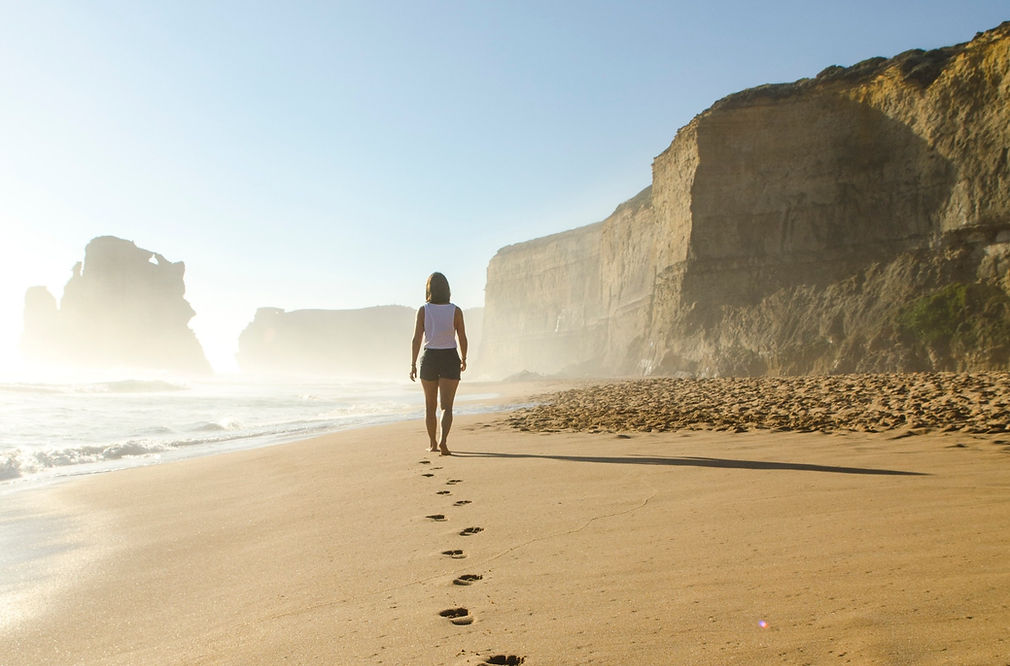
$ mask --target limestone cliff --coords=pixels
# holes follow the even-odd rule
[[[848,68],[828,67],[815,78],[747,90],[719,101],[678,132],[670,147],[654,160],[652,185],[601,223],[548,238],[558,250],[580,242],[578,270],[568,249],[551,255],[544,239],[504,249],[490,262],[487,291],[487,340],[512,340],[495,350],[493,362],[502,375],[520,370],[637,373],[749,374],[1007,367],[1010,357],[1010,129],[1010,22],[967,43],[930,52],[910,51],[890,59],[874,58]],[[573,310],[584,314],[570,326],[550,328],[551,318]],[[554,340],[566,350],[547,364],[539,356]],[[947,307],[947,323],[928,313]]]
[[[501,249],[489,265],[485,296],[484,335],[481,351],[485,371],[500,374],[509,370],[535,369],[541,372],[556,372],[595,357],[605,339],[605,322],[599,300],[600,280],[600,236],[602,225],[597,224]]]
[[[195,313],[184,297],[184,262],[169,262],[163,255],[137,247],[132,241],[106,236],[93,239],[86,247],[84,262],[75,266],[60,303],[43,287],[31,287],[26,294],[22,349],[29,357],[49,362],[90,367],[127,367],[166,370],[187,373],[203,373],[211,371],[202,349],[188,323]]]
[[[416,308],[392,305],[359,309],[337,310],[312,309],[287,312],[278,308],[260,308],[239,338],[238,362],[243,372],[265,374],[296,375],[320,375],[349,378],[380,377],[385,379],[406,377],[410,363],[410,344],[415,324]],[[479,345],[483,315],[482,309],[464,310],[468,340],[472,349]],[[472,365],[476,354],[471,353],[470,360]]]

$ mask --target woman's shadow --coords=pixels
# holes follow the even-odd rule
[[[626,456],[578,456],[519,453],[504,453],[461,451],[454,451],[453,455],[460,457],[476,457],[510,459],[539,459],[569,462],[582,462],[595,463],[701,467],[762,470],[784,470],[849,474],[913,476],[930,476],[924,473],[896,470],[834,466],[801,463],[745,460],[690,456],[671,457],[630,455]]]

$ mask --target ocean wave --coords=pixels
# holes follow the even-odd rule
[[[139,430],[135,433],[135,436],[146,436],[169,435],[175,432],[173,428],[166,426],[154,426],[146,429]]]
[[[211,435],[162,441],[143,439],[131,439],[104,445],[83,445],[58,448],[20,448],[0,453],[0,481],[40,474],[53,470],[119,461],[125,459],[138,459],[158,454],[177,452],[202,446],[211,447],[260,438],[286,437],[313,430],[313,428],[272,429],[253,431],[225,432],[225,427],[215,424],[217,428],[207,431],[226,433],[217,436]]]
[[[150,380],[129,379],[124,380],[79,384],[81,383],[6,383],[0,384],[0,392],[22,394],[79,394],[104,393],[115,394],[150,393],[186,391],[190,390],[188,386],[161,380]]]
[[[84,446],[59,449],[31,450],[18,449],[6,452],[0,459],[0,480],[8,480],[41,473],[47,470],[120,460],[121,458],[143,456],[160,453],[167,449],[164,445],[148,442],[129,441],[105,446]]]
[[[125,457],[146,455],[163,452],[167,449],[163,444],[135,441],[128,441],[105,446],[85,446],[61,449],[54,449],[30,451],[23,459],[27,458],[30,468],[23,463],[21,468],[26,471],[36,472],[49,468],[119,460]]]
[[[17,383],[13,384],[0,384],[0,392],[6,393],[29,394],[45,394],[62,393],[67,392],[68,387],[55,385],[35,384],[22,384]]]
[[[195,425],[188,429],[191,432],[224,432],[241,430],[243,426],[239,421],[235,419],[226,418],[215,421],[203,422]]]
[[[93,473],[303,439],[328,432],[421,416],[421,400],[412,393],[408,402],[399,386],[384,392],[369,386],[320,385],[279,387],[244,384],[193,384],[189,387],[159,378],[118,380],[113,377],[94,377],[74,382],[0,383],[0,419],[10,414],[14,420],[3,424],[9,432],[0,442],[0,481],[17,480],[3,487],[18,486],[70,476]]]
[[[407,414],[400,409],[391,409],[384,413],[367,412],[355,413],[355,409],[337,409],[324,418],[313,417],[242,428],[236,420],[228,419],[194,423],[195,428],[161,429],[165,433],[129,437],[103,444],[77,444],[65,446],[23,446],[0,450],[0,481],[67,476],[82,473],[93,473],[119,467],[141,465],[208,453],[293,441],[343,429],[397,421],[409,416],[420,419],[421,412]],[[460,414],[482,412],[489,407],[461,405]]]
[[[0,481],[18,478],[21,476],[21,466],[17,456],[17,451],[0,456]]]
[[[321,420],[378,415],[396,415],[414,411],[418,408],[416,404],[402,401],[374,401],[376,402],[362,403],[340,404],[314,417]]]
[[[189,387],[160,380],[142,380],[131,379],[83,385],[78,390],[85,392],[114,393],[142,393],[184,391]]]

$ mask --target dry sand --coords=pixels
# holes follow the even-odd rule
[[[453,457],[427,457],[421,421],[350,431],[298,443],[107,474],[78,480],[18,499],[71,521],[61,539],[73,547],[49,557],[52,574],[0,634],[0,663],[196,663],[478,664],[487,663],[564,664],[702,664],[809,663],[1010,664],[1010,435],[966,432],[804,432],[687,430],[609,433],[516,431],[499,416],[456,417]],[[453,584],[462,576],[481,577],[466,585]]]

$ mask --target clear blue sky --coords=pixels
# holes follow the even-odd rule
[[[57,299],[90,238],[113,234],[186,264],[187,297],[198,313],[191,323],[216,368],[228,370],[238,335],[260,306],[340,309],[382,304],[419,304],[425,277],[434,269],[447,273],[458,305],[481,306],[486,265],[499,247],[604,219],[620,203],[650,183],[652,159],[667,147],[678,129],[725,94],[752,86],[812,76],[828,65],[849,65],[866,58],[962,42],[1010,17],[1007,1],[886,2],[746,1],[365,1],[341,2],[0,0],[0,225],[0,361],[10,363],[20,330],[24,290],[46,284]]]

